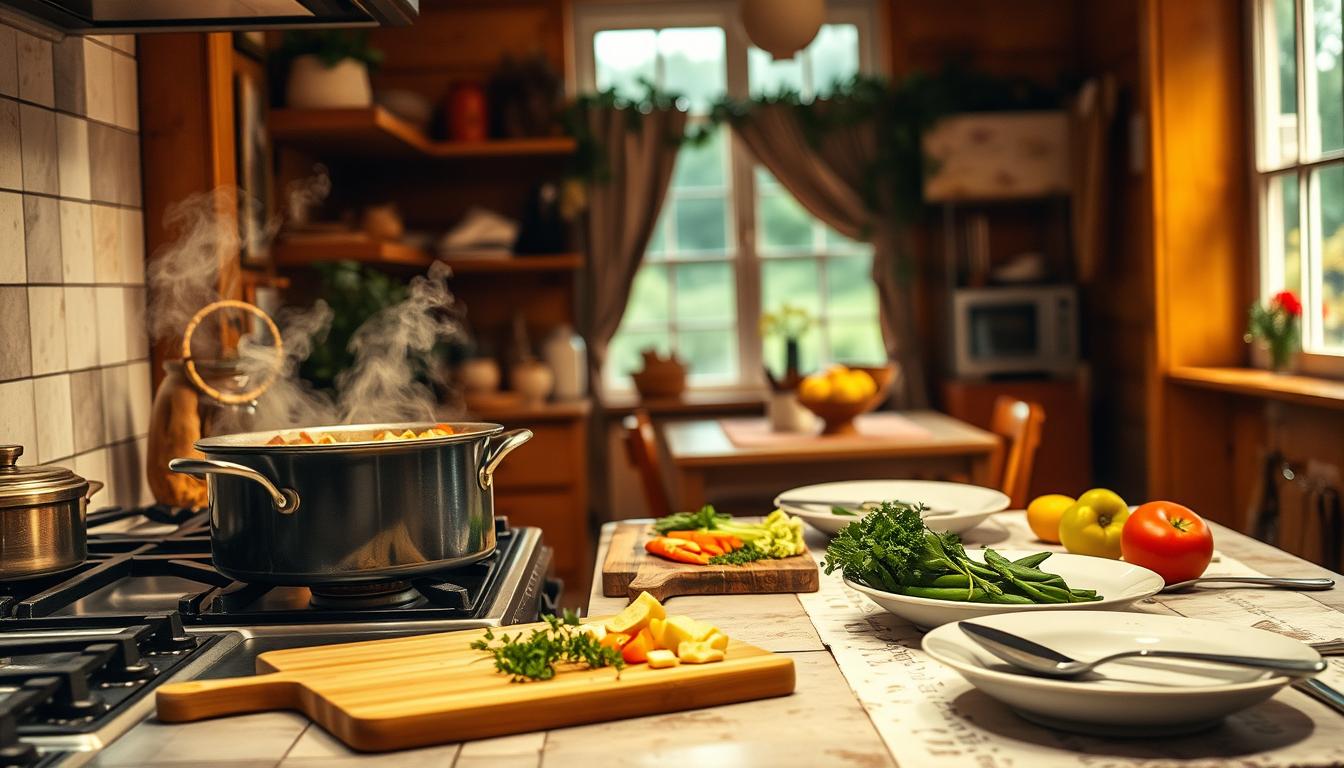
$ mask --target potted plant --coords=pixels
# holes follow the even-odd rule
[[[773,431],[780,432],[809,432],[816,426],[811,413],[798,400],[796,391],[803,378],[800,368],[800,344],[802,336],[814,325],[814,318],[806,309],[785,303],[777,311],[763,313],[761,320],[761,330],[763,339],[780,338],[784,343],[784,372],[778,378],[766,367],[765,374],[773,391],[766,409]]]
[[[1248,329],[1244,339],[1249,343],[1258,341],[1269,353],[1271,371],[1282,373],[1290,370],[1300,346],[1300,321],[1302,309],[1301,303],[1293,292],[1284,290],[1277,293],[1263,304],[1257,303],[1250,306]]]
[[[286,93],[286,105],[296,108],[359,108],[373,105],[369,72],[382,61],[382,52],[370,47],[367,31],[323,30],[304,32],[286,32],[280,52],[289,65]]]

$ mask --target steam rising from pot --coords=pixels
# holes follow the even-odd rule
[[[433,351],[437,344],[460,337],[464,333],[454,298],[446,283],[451,270],[436,262],[426,275],[413,278],[406,299],[375,314],[356,331],[348,347],[354,358],[353,366],[337,375],[334,391],[316,390],[299,376],[299,366],[330,329],[334,311],[320,299],[310,309],[283,309],[275,318],[281,330],[284,352],[276,380],[259,399],[257,409],[244,424],[221,425],[228,431],[253,431],[328,424],[431,420],[445,416],[433,390],[424,383],[425,374],[435,375]],[[234,286],[219,286],[221,258],[238,252],[240,241],[236,227],[237,193],[226,188],[191,197],[171,209],[164,222],[179,233],[177,241],[155,253],[147,271],[150,290],[149,323],[155,341],[177,341],[191,317],[206,305],[235,292]],[[239,369],[249,382],[265,378],[277,364],[273,341],[263,328],[257,327],[238,341],[236,352]],[[290,207],[306,207],[326,193],[330,186],[324,175],[290,189]],[[205,323],[192,340],[192,354],[197,357],[220,354],[219,333],[207,332]],[[277,227],[267,226],[267,237],[273,236]]]

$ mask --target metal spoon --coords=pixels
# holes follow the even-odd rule
[[[1298,590],[1327,590],[1332,588],[1335,582],[1327,578],[1288,578],[1266,577],[1204,577],[1168,584],[1161,591],[1165,593],[1186,591],[1201,583],[1234,583],[1256,585]]]
[[[1037,675],[1055,678],[1072,678],[1088,673],[1098,666],[1124,658],[1138,657],[1155,658],[1178,658],[1262,669],[1297,678],[1311,677],[1327,669],[1327,663],[1323,660],[1308,661],[1154,649],[1145,649],[1115,653],[1090,662],[1079,661],[1024,638],[993,628],[963,621],[958,623],[959,628],[973,640],[999,659]]]

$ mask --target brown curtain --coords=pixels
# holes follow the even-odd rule
[[[1096,275],[1105,250],[1106,191],[1109,187],[1109,152],[1110,134],[1117,107],[1118,87],[1114,76],[1105,75],[1088,81],[1080,90],[1070,110],[1072,207],[1074,249],[1078,280],[1084,284],[1092,282]]]
[[[923,369],[914,327],[910,273],[902,265],[908,264],[907,231],[898,225],[884,201],[865,199],[864,184],[878,152],[877,126],[872,120],[828,128],[815,138],[808,135],[800,121],[797,107],[783,103],[754,106],[750,112],[733,121],[734,133],[740,141],[810,213],[846,237],[869,242],[875,247],[872,275],[878,291],[883,336],[889,357],[899,366],[897,386],[893,388],[897,406],[915,408],[927,406]],[[807,108],[826,109],[826,104],[819,102]]]
[[[655,109],[644,115],[626,109],[594,107],[587,113],[588,127],[601,154],[599,179],[589,184],[586,230],[588,262],[581,295],[580,316],[589,349],[590,381],[594,392],[601,393],[601,372],[611,337],[615,334],[627,304],[632,284],[658,217],[671,177],[680,141],[685,129],[686,113],[672,109]]]

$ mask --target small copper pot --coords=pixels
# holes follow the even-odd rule
[[[56,467],[21,467],[16,464],[24,449],[16,445],[0,445],[0,582],[40,577],[72,569],[83,563],[87,555],[85,522],[88,497],[103,487],[101,482],[85,480],[67,469]]]

